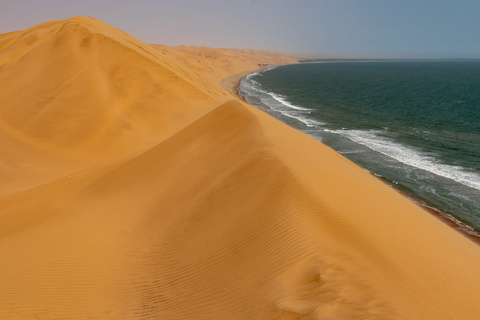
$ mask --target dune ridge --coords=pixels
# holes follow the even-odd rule
[[[0,196],[0,319],[471,319],[480,313],[480,248],[360,168],[327,147],[233,97],[219,82],[228,76],[273,64],[292,63],[296,60],[282,54],[244,50],[148,45],[94,18],[75,17],[69,20],[48,22],[29,29],[0,36],[0,141],[2,146]]]

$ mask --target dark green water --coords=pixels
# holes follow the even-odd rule
[[[242,80],[239,91],[249,103],[262,109],[294,127],[316,138],[376,175],[419,198],[426,204],[449,213],[461,221],[480,231],[480,61],[409,61],[383,62],[336,62],[287,65],[255,73]],[[464,229],[474,230],[464,225]]]

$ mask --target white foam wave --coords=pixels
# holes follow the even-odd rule
[[[254,90],[265,94],[268,95],[283,105],[290,108],[295,110],[310,111],[311,109],[306,108],[295,105],[290,102],[283,96],[270,91],[267,91],[261,88],[260,89],[260,84],[256,81],[252,79],[253,76],[260,75],[265,72],[273,69],[278,67],[279,66],[275,66],[268,69],[258,71],[248,75],[246,78],[250,83],[250,85],[249,85],[245,83],[244,84],[249,86],[250,88]]]
[[[283,97],[279,95],[272,92],[265,92],[268,94],[274,99],[278,101],[284,105],[288,107],[297,110],[308,111],[312,110],[307,108],[297,106],[293,104],[288,101]]]
[[[278,102],[287,107],[296,110],[307,111],[311,111],[311,109],[306,108],[298,106],[295,105],[286,100],[285,97],[282,96],[278,94],[258,88],[257,86],[252,86],[252,89],[265,94],[269,96]]]
[[[249,80],[247,81],[252,81],[253,83],[253,80],[251,78],[260,74],[261,71],[258,71],[247,75],[244,79]]]
[[[412,148],[397,143],[390,139],[380,136],[381,131],[346,130],[331,130],[330,132],[336,133],[348,138],[353,141],[366,146],[373,150],[381,153],[385,155],[410,166],[415,167],[452,180],[475,189],[480,190],[480,175],[474,172],[467,171],[462,167],[440,163],[437,159]]]
[[[304,116],[302,116],[302,113],[297,112],[293,112],[277,111],[279,112],[286,116],[294,119],[301,122],[307,126],[308,127],[312,128],[325,125],[325,123],[315,120],[315,119]]]
[[[278,66],[273,66],[268,68],[260,70],[259,70],[250,74],[248,74],[245,78],[249,80],[251,80],[252,77],[259,75],[261,75],[266,72],[274,69],[280,67]]]
[[[259,72],[247,76],[246,80],[241,82],[241,90],[245,91],[259,98],[263,104],[267,106],[272,110],[278,112],[287,117],[292,118],[302,123],[308,127],[312,128],[325,125],[326,124],[308,116],[310,113],[311,109],[298,106],[291,103],[284,96],[269,91],[263,90],[257,82],[249,77],[259,73]]]

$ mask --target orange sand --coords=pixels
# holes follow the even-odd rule
[[[0,319],[444,319],[478,319],[480,312],[480,248],[326,146],[234,98],[220,83],[223,78],[265,65],[295,62],[291,58],[277,54],[244,50],[150,46],[96,19],[76,17],[68,20],[47,22],[27,30],[0,35],[0,251]]]

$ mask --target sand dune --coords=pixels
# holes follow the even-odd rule
[[[0,141],[1,145],[0,187],[0,319],[476,319],[480,313],[480,248],[329,148],[236,99],[219,84],[223,78],[268,64],[291,63],[292,58],[278,54],[245,50],[150,46],[93,18],[76,17],[68,20],[48,22],[27,30],[0,35]]]

